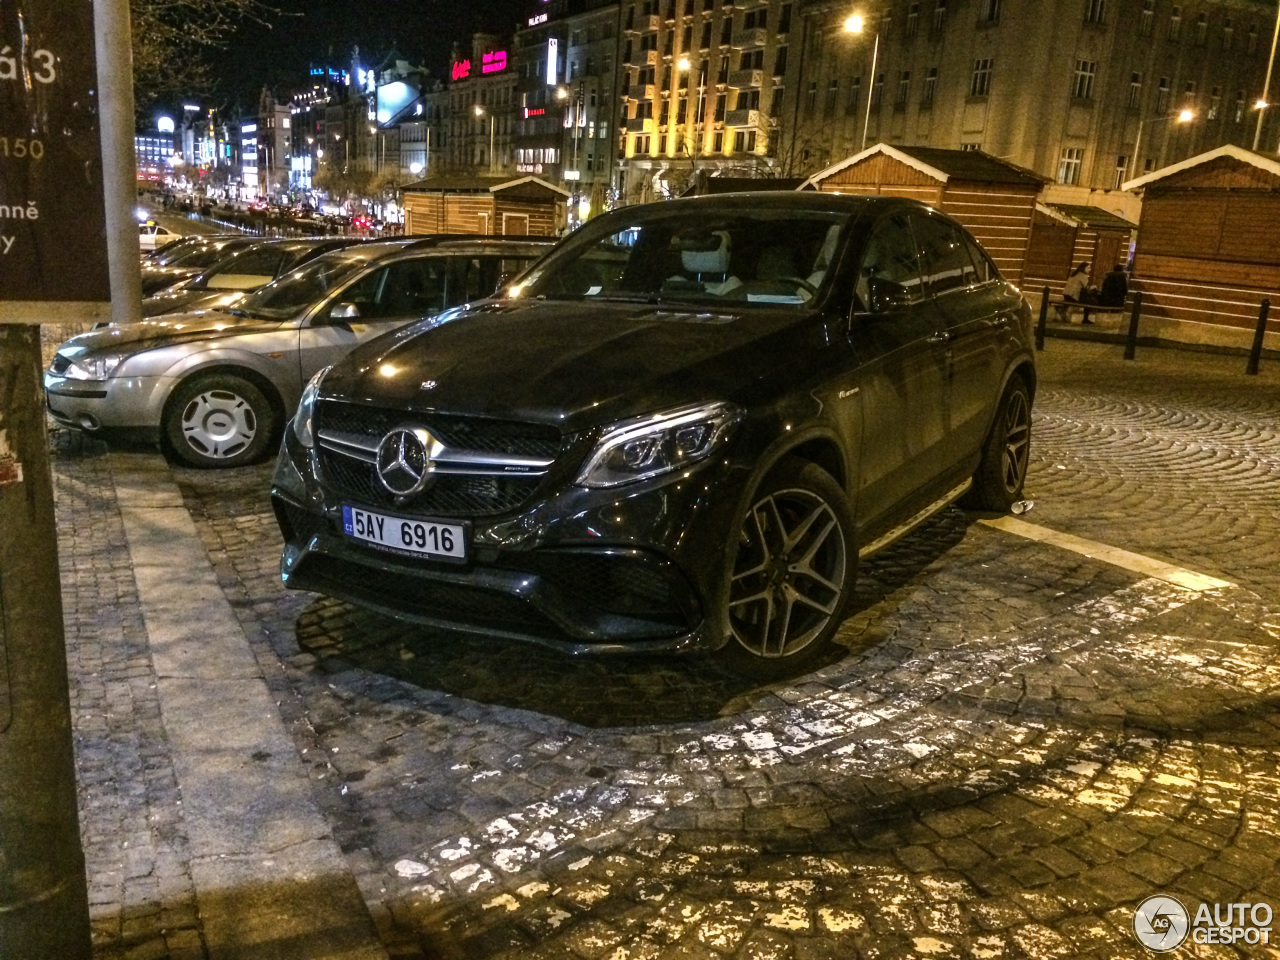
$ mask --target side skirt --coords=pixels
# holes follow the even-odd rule
[[[859,551],[859,559],[863,560],[885,548],[910,532],[934,515],[961,497],[972,486],[972,478],[967,478],[960,484],[901,524],[897,526]]]

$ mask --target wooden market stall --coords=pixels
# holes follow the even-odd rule
[[[1036,203],[1023,283],[1031,295],[1048,285],[1054,298],[1059,297],[1073,266],[1082,262],[1090,263],[1090,283],[1098,287],[1109,270],[1116,264],[1127,265],[1132,237],[1138,226],[1117,215],[1094,206]]]
[[[403,189],[406,234],[555,235],[558,227],[565,222],[565,202],[569,196],[568,192],[536,177],[446,176],[429,178],[406,185]]]
[[[800,188],[834,193],[912,197],[939,208],[967,227],[1011,282],[1021,283],[1031,234],[1031,224],[1036,198],[1045,181],[1032,172],[979,151],[967,151],[915,146],[891,146],[881,142],[810,177]]]
[[[1141,191],[1143,200],[1130,290],[1143,292],[1142,323],[1144,333],[1185,341],[1239,345],[1252,339],[1241,332],[1254,329],[1263,298],[1280,308],[1280,161],[1229,144],[1124,183],[1124,189]],[[1280,329],[1274,318],[1267,327],[1271,332]]]

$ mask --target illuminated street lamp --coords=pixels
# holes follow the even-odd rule
[[[703,145],[702,123],[706,74],[706,64],[704,60],[699,72],[698,95],[697,105],[694,118],[694,134],[695,142],[694,149],[689,152],[694,156]],[[692,69],[692,64],[688,57],[681,57],[677,64],[678,72],[687,73]]]
[[[477,103],[474,107],[474,113],[477,118],[482,118],[489,114],[490,143],[489,152],[489,171],[491,176],[494,171],[494,119],[490,113],[482,106]]]
[[[1158,116],[1140,119],[1135,139],[1131,164],[1131,180],[1138,175],[1138,157],[1142,136],[1143,127],[1148,122],[1156,122],[1174,120],[1179,123],[1187,123],[1194,119],[1195,113],[1189,109],[1184,109],[1177,113],[1171,113]]]
[[[1276,21],[1262,96],[1257,100],[1255,107],[1258,111],[1258,115],[1252,147],[1254,151],[1258,151],[1265,111],[1269,105],[1270,86],[1277,48],[1277,43],[1280,39],[1280,4],[1278,4]]]
[[[868,88],[863,130],[860,149],[865,151],[869,125],[872,99],[875,91],[876,73],[878,58],[879,33],[877,29],[875,34],[869,84]],[[844,29],[846,33],[861,34],[864,30],[864,21],[861,15],[853,14],[844,21]]]

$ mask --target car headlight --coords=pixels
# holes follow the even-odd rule
[[[122,354],[98,354],[94,355],[82,355],[72,359],[62,375],[69,379],[88,381],[104,381],[111,377],[125,358]]]
[[[733,427],[742,419],[743,413],[739,408],[725,402],[710,402],[619,422],[608,429],[588,458],[576,481],[578,485],[588,487],[612,487],[678,470],[707,457],[727,439]]]
[[[323,378],[330,370],[332,366],[326,366],[317,372],[309,381],[302,394],[293,421],[293,431],[297,440],[306,447],[311,448],[315,442],[313,425],[314,407]]]

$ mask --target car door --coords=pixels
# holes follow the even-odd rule
[[[863,426],[859,455],[858,521],[861,529],[877,532],[936,475],[936,461],[945,438],[946,406],[945,362],[941,316],[923,288],[919,254],[906,212],[883,217],[873,228],[860,260],[855,285],[857,304],[850,334],[857,362]]]
[[[988,260],[974,249],[980,260],[976,264],[969,248],[974,245],[961,228],[940,215],[922,212],[913,218],[925,265],[925,287],[932,293],[944,319],[946,336],[948,431],[944,459],[947,469],[958,469],[977,453],[986,435],[1001,376],[1002,341],[1012,312]]]
[[[321,313],[311,318],[299,330],[298,357],[301,380],[305,382],[320,368],[336,362],[357,345],[397,327],[444,310],[448,264],[447,258],[437,256],[405,259],[376,268],[348,285],[328,303]]]

